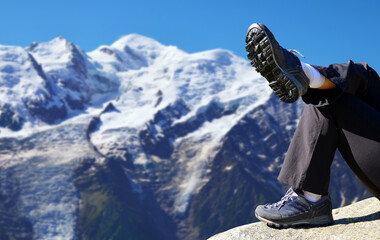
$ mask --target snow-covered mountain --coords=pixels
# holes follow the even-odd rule
[[[250,213],[258,203],[277,200],[283,194],[282,187],[276,180],[286,150],[303,108],[302,101],[291,105],[282,103],[272,95],[266,81],[250,67],[248,62],[229,51],[220,49],[189,54],[173,46],[165,46],[152,39],[134,33],[123,37],[110,46],[104,46],[87,53],[63,37],[58,37],[47,43],[33,43],[28,47],[0,46],[0,197],[0,237],[7,239],[202,239],[229,228],[256,220]],[[338,155],[334,165],[331,192],[335,205],[343,205],[369,195],[346,168]]]

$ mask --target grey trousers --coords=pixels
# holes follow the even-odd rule
[[[314,66],[323,75],[337,85],[336,89],[328,90],[309,89],[303,99],[306,104],[301,119],[291,142],[278,178],[280,182],[287,184],[297,189],[301,189],[315,193],[326,195],[328,191],[330,176],[330,167],[336,151],[338,149],[349,166],[371,193],[380,199],[380,78],[374,70],[364,63],[356,64],[351,61],[346,64],[334,64],[327,67]]]

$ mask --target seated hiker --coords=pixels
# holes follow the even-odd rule
[[[293,103],[300,97],[306,104],[301,118],[285,157],[278,179],[291,187],[282,199],[277,203],[261,205],[256,208],[255,214],[258,219],[273,226],[282,227],[294,226],[299,224],[326,225],[333,223],[331,201],[328,195],[328,191],[330,176],[330,167],[337,148],[349,166],[371,193],[380,199],[380,79],[377,73],[365,63],[355,63],[351,61],[344,64],[333,64],[326,67],[314,66],[301,62],[295,55],[295,50],[287,50],[281,47],[267,27],[259,23],[254,23],[249,27],[246,39],[246,49],[252,65],[261,75],[267,79],[275,94],[284,102]]]

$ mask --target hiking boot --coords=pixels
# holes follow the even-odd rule
[[[331,199],[327,196],[323,196],[320,200],[315,203],[311,203],[303,196],[302,191],[294,191],[291,187],[279,202],[271,204],[261,205],[258,206],[255,211],[255,215],[260,221],[265,222],[269,226],[280,228],[283,227],[289,227],[301,225],[307,225],[320,226],[329,225],[333,223]]]
[[[247,57],[251,60],[251,65],[269,82],[269,86],[273,89],[275,94],[284,102],[289,103],[293,103],[301,96],[305,94],[309,87],[310,82],[304,72],[300,61],[295,54],[281,47],[276,40],[273,35],[266,26],[260,23],[254,23],[249,28],[246,37],[246,50],[248,53]]]

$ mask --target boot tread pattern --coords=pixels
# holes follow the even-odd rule
[[[270,41],[267,35],[263,30],[258,27],[252,27],[247,34],[246,39],[246,51],[248,52],[247,56],[251,61],[251,65],[269,82],[269,86],[273,89],[274,93],[284,102],[289,103],[293,103],[299,98],[299,94],[296,86],[283,72],[278,66],[275,61]]]

